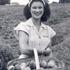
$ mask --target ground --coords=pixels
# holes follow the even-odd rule
[[[19,6],[18,4],[17,6],[15,5],[16,6],[12,5],[14,6],[10,5],[2,6],[1,4],[0,9],[0,45],[5,45],[3,46],[9,45],[13,50],[15,54],[16,52],[16,55],[19,54],[19,49],[18,42],[15,37],[13,32],[13,28],[18,24],[19,24],[20,21],[25,21],[25,18],[23,13],[24,7],[23,5]],[[47,21],[49,22],[45,22],[45,23],[50,25],[56,32],[57,34],[55,40],[53,42],[55,43],[52,45],[56,48],[58,45],[58,43],[60,47],[62,43],[66,41],[64,40],[67,40],[67,38],[70,42],[70,37],[69,39],[70,36],[70,4],[61,4],[53,3],[55,4],[50,4],[51,12],[51,16],[49,20]],[[57,50],[59,49],[58,47]]]

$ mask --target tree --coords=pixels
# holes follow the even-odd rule
[[[70,0],[59,0],[59,3],[70,3]]]
[[[10,4],[10,0],[0,0],[0,5]]]

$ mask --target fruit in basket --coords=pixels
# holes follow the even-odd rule
[[[44,68],[40,67],[41,68],[36,70],[44,70]]]
[[[46,68],[47,66],[47,62],[44,60],[43,59],[40,63],[40,65],[42,68]]]
[[[19,64],[16,64],[15,66],[15,70],[21,70],[21,68]]]
[[[12,65],[8,67],[8,70],[14,70],[16,68]]]
[[[29,64],[30,68],[32,69],[36,69],[36,65],[34,60],[32,60]]]
[[[56,64],[54,60],[50,60],[48,63],[48,66],[55,67],[56,67]]]
[[[27,68],[26,63],[22,63],[20,64],[21,70],[25,70],[26,66]]]
[[[31,70],[30,67],[26,67],[25,70]]]

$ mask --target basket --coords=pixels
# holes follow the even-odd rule
[[[9,66],[18,64],[21,65],[21,63],[25,63],[28,64],[32,61],[30,60],[34,60],[34,58],[29,58],[23,59],[25,58],[19,59],[18,58],[13,60],[12,60],[8,62],[7,67],[8,69]],[[58,67],[48,68],[48,67],[45,69],[39,69],[42,70],[64,70],[64,64],[61,60],[59,63],[59,66]],[[40,61],[43,61],[41,60],[45,59],[47,62],[46,57],[40,58]],[[32,69],[35,70],[37,69]]]
[[[11,66],[12,68],[14,68],[16,64],[18,64],[21,65],[20,67],[22,68],[20,70],[24,70],[24,69],[22,69],[24,66],[22,65],[23,64],[25,63],[26,65],[25,67],[27,68],[27,67],[30,67],[30,70],[64,70],[64,64],[63,61],[58,60],[57,58],[54,58],[54,57],[44,56],[42,55],[42,56],[38,56],[38,53],[37,50],[34,48],[34,57],[31,57],[31,58],[21,58],[21,59],[18,59],[19,58],[12,60],[12,61],[8,62],[8,64],[7,64],[7,68],[9,68]],[[40,66],[40,62],[42,62],[44,59],[47,63],[45,68]],[[48,64],[50,60],[53,60],[55,62],[55,66],[52,66]],[[31,63],[32,60],[34,60],[35,64],[34,68],[31,68],[29,64]],[[15,70],[13,69],[13,70]],[[13,67],[14,66],[14,67]],[[18,70],[19,70],[19,69]]]

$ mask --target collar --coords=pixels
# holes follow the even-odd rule
[[[32,21],[32,18],[31,18],[28,20],[27,21],[28,24],[26,24],[30,27],[35,27],[35,26]],[[47,25],[42,22],[41,21],[41,26],[43,29],[47,29]]]

